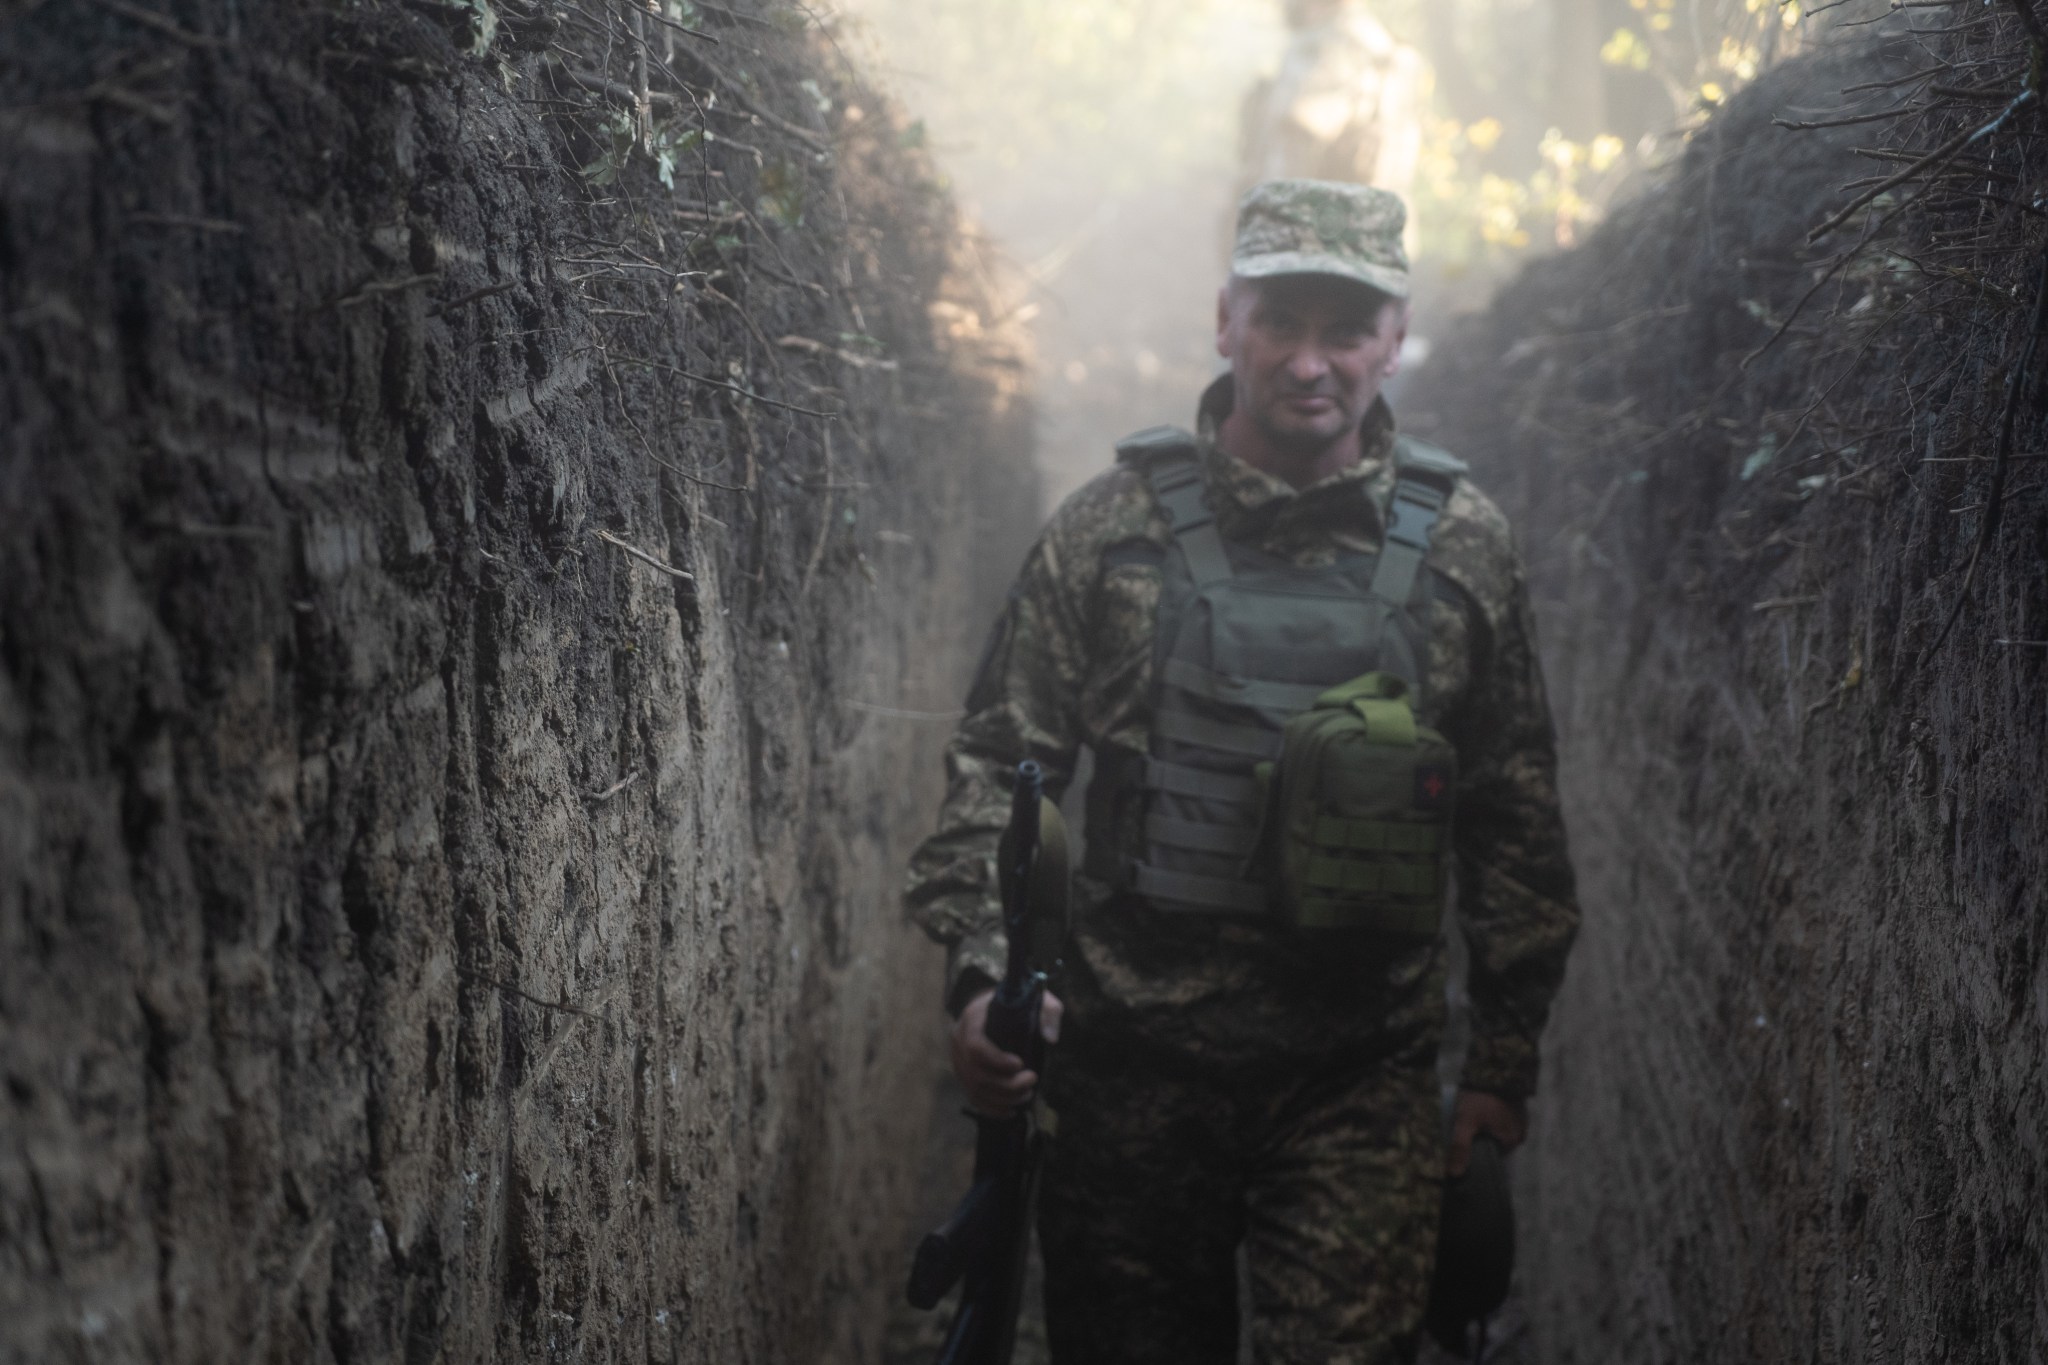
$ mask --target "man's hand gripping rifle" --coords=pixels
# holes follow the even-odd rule
[[[912,1306],[931,1309],[964,1277],[965,1284],[959,1307],[937,1359],[940,1365],[1008,1365],[1014,1341],[1041,1159],[1046,1138],[1035,1096],[1007,1118],[971,1113],[978,1128],[973,1182],[950,1218],[919,1245],[907,1292]],[[1010,820],[998,849],[998,872],[1008,950],[1006,970],[987,1007],[986,1035],[993,1044],[1016,1056],[1043,1081],[1047,1050],[1039,1025],[1048,977],[1039,964],[1048,961],[1064,933],[1068,875],[1065,830],[1056,807],[1043,798],[1043,770],[1028,759],[1017,767]]]

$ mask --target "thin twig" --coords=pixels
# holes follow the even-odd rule
[[[648,54],[645,19],[652,6],[644,0],[627,0],[632,16],[631,33],[634,49],[633,57],[635,81],[634,104],[637,131],[642,150],[652,155],[654,130],[651,99],[649,89]]]
[[[2034,98],[2034,91],[2028,88],[2015,96],[1993,120],[1973,130],[1967,130],[1857,197],[1849,204],[1807,234],[1808,242],[1815,241],[1840,226],[1885,191],[1914,178],[1919,171],[1931,164],[1944,163],[1968,146],[1998,130],[2011,115]]]
[[[1973,101],[1988,103],[2000,103],[2010,97],[2010,92],[2002,87],[2002,82],[1987,85],[1971,87],[1948,86],[1936,84],[1929,87],[1927,93],[1950,100]]]
[[[826,478],[826,495],[820,518],[818,532],[808,558],[798,593],[800,599],[805,596],[822,561],[832,527],[835,508],[835,495],[830,481],[833,467],[834,453],[831,428],[823,428],[824,471]]]
[[[428,317],[439,317],[481,300],[510,290],[518,286],[518,280],[508,280],[475,289],[451,301],[429,308]]]
[[[2021,356],[2009,377],[1998,445],[1981,526],[1965,570],[1963,582],[1947,617],[1921,661],[1923,666],[1941,646],[1967,603],[1984,554],[1996,533],[2002,517],[2004,488],[2011,461],[2013,441],[2021,395],[2026,388],[2042,332],[2048,328],[2048,251],[2044,251],[2033,317]]]
[[[189,46],[214,49],[223,45],[222,39],[191,32],[167,17],[123,0],[92,0],[101,7]]]
[[[1851,260],[1860,255],[1874,237],[1881,224],[1872,226],[1856,246],[1837,256],[1818,279],[1808,288],[1785,317],[1766,340],[1742,358],[1737,367],[1738,372],[1744,370],[1788,333],[1808,304],[1834,277]]]
[[[127,215],[128,222],[177,227],[184,227],[199,231],[229,234],[241,234],[247,231],[244,225],[228,220],[190,215],[144,211],[135,211]]]
[[[598,538],[669,576],[682,581],[694,581],[694,575],[687,571],[675,568],[657,557],[637,547],[604,529],[598,528],[594,531]]]
[[[730,308],[759,342],[779,369],[781,364],[781,358],[775,355],[773,347],[765,332],[742,304],[736,299],[724,293],[708,282],[699,287],[704,296]]]
[[[646,11],[648,17],[674,31],[717,45],[721,42],[717,37],[704,30],[690,27],[661,13],[657,5],[650,3]]]
[[[334,306],[340,310],[358,305],[384,294],[401,292],[439,279],[439,271],[416,274],[393,280],[371,282],[361,287],[356,293],[338,300]]]
[[[1801,297],[1790,313],[1764,342],[1745,356],[1737,366],[1738,372],[1744,370],[1787,333],[1806,306],[1818,293],[1850,261],[1857,258],[1894,219],[1921,199],[1935,182],[1931,180],[1868,227],[1856,246],[1837,256],[1827,269]],[[1964,142],[1953,144],[1951,153],[1996,129],[2018,106],[2031,98],[2033,92],[2028,90],[2015,97],[1998,118],[1972,133]],[[1925,158],[1887,180],[1895,184],[1912,177],[1920,166],[1935,158],[1939,153]],[[1881,191],[1881,187],[1859,198],[1858,202],[1831,222],[1838,223],[1863,204],[1867,204]],[[1824,224],[1807,235],[1810,242],[1829,228]]]
[[[695,373],[674,365],[639,357],[622,355],[618,357],[620,362],[668,372],[696,383],[727,391],[774,408],[826,419],[837,419],[843,412],[811,409],[765,396],[738,384]]]
[[[1892,89],[1934,76],[1939,71],[1955,69],[1954,63],[1939,62],[1935,65],[1903,76],[1859,84],[1841,88],[1839,94],[1846,95]]]
[[[177,118],[175,110],[110,81],[102,81],[87,89],[83,95],[85,99],[113,104],[138,114],[164,127],[174,126]]]
[[[1969,178],[1986,178],[2007,183],[2017,183],[2018,176],[1992,168],[1986,161],[1964,161],[1959,158],[1951,158],[1937,169],[1942,174],[1959,174]],[[1921,159],[1910,153],[1881,148],[1856,147],[1851,149],[1852,154],[1866,159],[1893,162],[1909,162],[1917,166]],[[1884,183],[1897,183],[1888,180]]]
[[[754,490],[750,485],[721,483],[683,469],[675,464],[653,453],[652,449],[643,447],[643,452],[659,466],[695,484],[720,490],[751,494]]]
[[[2030,0],[2010,0],[2011,7],[2019,18],[2037,52],[2048,51],[2048,31],[2034,11]]]
[[[491,987],[538,1007],[587,1018],[593,1017],[589,1011],[569,1004],[550,1001],[530,994],[510,983],[480,972],[458,966],[456,970],[459,977]]]
[[[850,700],[845,703],[853,708],[874,714],[898,719],[940,721],[951,721],[960,719],[965,714],[964,710],[934,711],[903,708],[882,705],[855,700]]]
[[[739,24],[753,25],[759,28],[772,30],[774,26],[773,22],[756,15],[705,0],[695,0],[696,8],[706,10],[720,15]]]
[[[602,791],[587,794],[586,800],[592,804],[603,804],[639,780],[641,773],[637,768]]]
[[[224,525],[200,522],[187,518],[181,518],[172,522],[155,524],[182,535],[198,539],[221,539],[263,542],[274,539],[273,533],[265,528],[242,525]]]
[[[1870,113],[1825,120],[1794,120],[1776,117],[1772,121],[1774,126],[1797,131],[1842,127],[1881,121],[1912,113],[1927,112],[1926,106],[1915,108],[1902,105]]]
[[[622,261],[609,258],[583,258],[562,256],[554,258],[557,263],[572,265],[592,265],[623,270],[628,268],[646,270],[663,276],[672,282],[695,278],[706,278],[707,271],[676,270],[656,263],[641,261]],[[587,278],[590,276],[579,276],[575,278]]]
[[[816,356],[830,356],[854,368],[870,368],[893,371],[899,368],[898,362],[892,359],[864,356],[802,335],[787,335],[777,339],[775,344],[784,349],[800,351]]]

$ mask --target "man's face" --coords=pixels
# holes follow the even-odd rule
[[[1318,454],[1356,430],[1395,367],[1406,330],[1407,305],[1348,281],[1321,275],[1284,275],[1255,280],[1232,280],[1220,295],[1217,351],[1231,363],[1237,407],[1276,449],[1299,455]]]

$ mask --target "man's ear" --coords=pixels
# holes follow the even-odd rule
[[[1407,300],[1393,300],[1387,305],[1388,313],[1382,317],[1382,334],[1391,326],[1394,344],[1384,368],[1385,375],[1391,377],[1398,372],[1410,320],[1410,306]]]
[[[1231,356],[1230,333],[1232,318],[1232,290],[1228,282],[1217,291],[1217,326],[1215,346],[1218,356],[1227,359]]]

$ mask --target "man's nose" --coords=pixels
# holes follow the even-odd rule
[[[1290,378],[1300,384],[1311,385],[1329,373],[1330,366],[1318,347],[1304,345],[1295,348],[1287,358],[1286,369]]]

